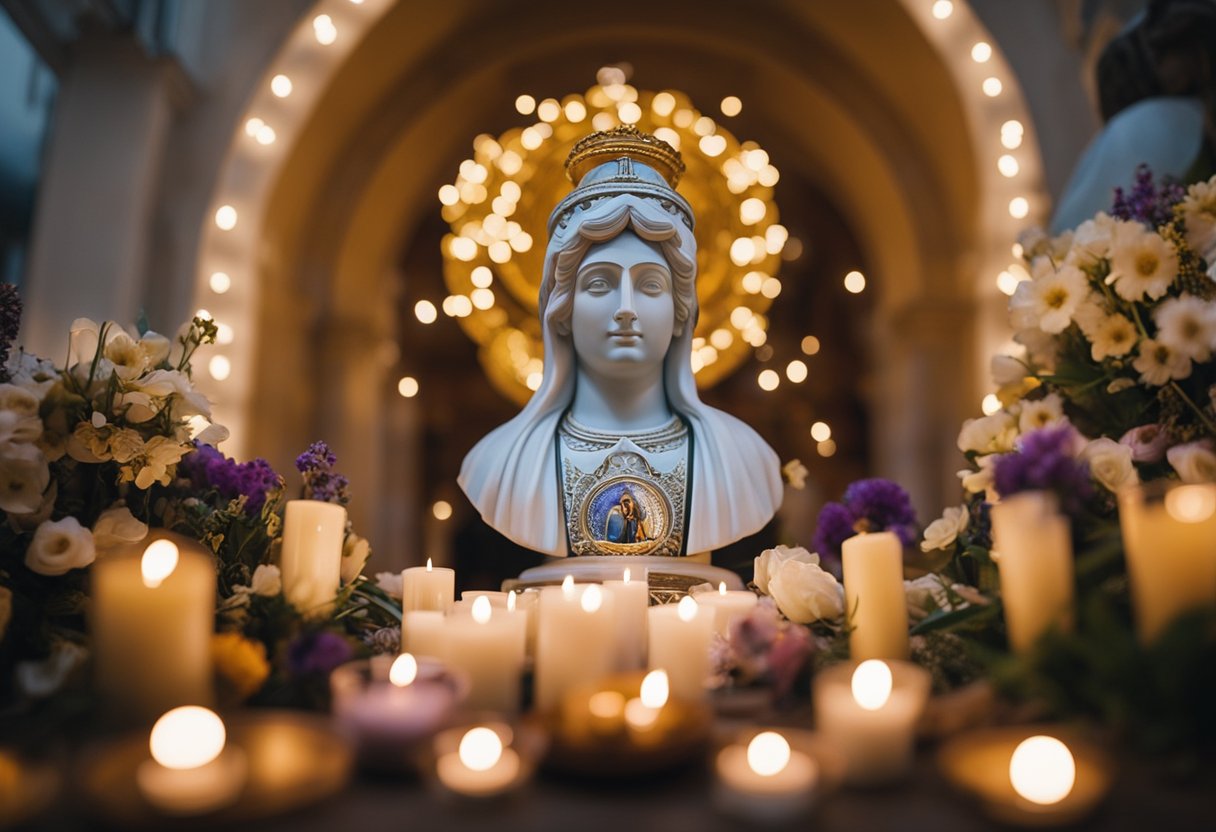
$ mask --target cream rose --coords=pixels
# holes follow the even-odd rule
[[[267,564],[261,564],[255,570],[251,578],[250,591],[254,594],[264,596],[275,596],[280,594],[282,590],[281,572],[278,566]]]
[[[380,572],[375,575],[376,587],[394,599],[401,599],[403,594],[403,576],[402,572]]]
[[[1210,441],[1203,440],[1174,446],[1167,451],[1167,459],[1184,483],[1201,483],[1216,482],[1216,454]]]
[[[927,552],[945,549],[954,543],[958,535],[967,528],[969,521],[969,514],[966,506],[946,507],[942,517],[932,522],[925,531],[921,547],[922,551]]]
[[[960,432],[957,443],[959,450],[964,452],[991,453],[1005,453],[1013,450],[1013,446],[1018,434],[1017,424],[1013,415],[1003,410],[990,415],[966,420]]]
[[[844,613],[843,588],[832,574],[824,570],[817,564],[794,559],[786,559],[768,579],[769,593],[780,611],[791,621],[804,624],[819,620],[839,619]]]
[[[1096,481],[1109,491],[1116,492],[1122,487],[1138,484],[1139,477],[1133,462],[1133,448],[1105,437],[1089,442],[1080,455],[1082,460],[1088,463],[1091,474]]]
[[[754,583],[761,593],[770,595],[769,588],[770,580],[782,563],[788,560],[794,560],[815,565],[819,564],[819,556],[801,547],[788,547],[781,544],[774,548],[765,550],[754,560]]]
[[[104,511],[95,522],[92,533],[95,551],[100,554],[110,549],[129,544],[137,543],[145,538],[148,532],[148,526],[133,516],[127,506],[119,506]]]
[[[95,550],[93,538],[89,529],[85,528],[73,517],[66,517],[58,521],[46,521],[39,526],[26,552],[25,564],[31,571],[48,576],[62,575],[73,569],[86,567],[95,560]]]
[[[50,482],[50,471],[45,455],[34,445],[8,446],[0,451],[0,510],[13,515],[28,514],[37,511],[43,501],[43,495]]]

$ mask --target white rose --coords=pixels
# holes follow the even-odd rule
[[[95,552],[102,553],[112,548],[128,544],[137,543],[145,538],[148,532],[148,526],[133,516],[126,505],[105,510],[98,518],[94,525],[92,533]]]
[[[50,471],[45,455],[36,446],[27,444],[7,447],[0,454],[0,509],[11,515],[28,514],[37,511],[43,502],[43,495],[50,482]]]
[[[25,564],[30,570],[42,575],[51,576],[63,575],[72,569],[88,566],[95,560],[94,542],[90,530],[82,527],[75,518],[70,516],[57,521],[46,521],[38,527],[26,553]]]
[[[1018,419],[1018,428],[1021,433],[1025,433],[1059,423],[1064,420],[1063,403],[1059,395],[1052,393],[1040,400],[1023,402]]]
[[[29,661],[18,663],[15,674],[19,689],[28,696],[34,698],[44,698],[57,692],[73,671],[87,659],[88,652],[85,648],[71,642],[61,641],[55,644],[49,657],[41,661]]]
[[[991,454],[975,458],[978,470],[965,469],[958,472],[963,488],[969,493],[985,493],[987,502],[994,502],[995,491],[994,484],[995,473],[994,468],[998,454]]]
[[[969,513],[966,506],[946,507],[942,517],[932,522],[925,531],[924,538],[921,544],[922,551],[927,552],[944,549],[952,545],[960,534],[967,528],[969,521]]]
[[[1138,484],[1139,477],[1133,462],[1133,449],[1112,439],[1103,437],[1089,442],[1081,453],[1081,459],[1088,463],[1092,477],[1109,491],[1116,492],[1122,487]]]
[[[1167,459],[1184,483],[1201,483],[1216,482],[1216,457],[1210,441],[1202,440],[1195,442],[1177,445],[1167,450]]]
[[[376,573],[375,578],[377,588],[384,592],[392,598],[401,599],[403,595],[403,573],[399,572],[384,572]]]
[[[340,567],[341,580],[345,583],[349,583],[353,581],[361,574],[362,570],[370,556],[370,546],[367,540],[351,532],[345,539]]]
[[[930,574],[910,581],[904,580],[905,595],[910,621],[918,621],[937,610],[952,612],[974,605],[985,605],[990,602],[973,588],[960,584],[953,584],[947,589],[945,582],[939,575]]]
[[[761,593],[770,594],[769,587],[771,579],[781,564],[789,560],[794,560],[809,564],[819,564],[819,554],[812,553],[802,547],[788,547],[781,544],[774,548],[765,550],[754,560],[754,583]]]
[[[808,623],[818,620],[841,618],[844,611],[843,588],[832,574],[822,569],[816,564],[794,559],[786,559],[768,579],[769,593],[780,611],[789,619],[797,623]]]
[[[1005,453],[1013,450],[1013,446],[1018,434],[1016,421],[1013,415],[1002,410],[987,416],[966,420],[957,439],[958,448],[965,453],[971,451],[982,453]]]
[[[269,564],[261,564],[255,570],[251,578],[250,591],[254,594],[265,596],[275,596],[281,593],[282,589],[281,571],[277,566]]]

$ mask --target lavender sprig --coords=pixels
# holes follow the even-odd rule
[[[296,466],[304,478],[304,498],[346,505],[350,499],[348,478],[332,470],[337,460],[327,443],[319,441],[314,443],[296,459]]]
[[[874,478],[856,481],[847,488],[842,503],[829,502],[821,510],[813,543],[821,557],[840,559],[842,542],[858,533],[886,531],[894,532],[905,547],[917,539],[917,524],[914,510],[908,493],[896,483],[885,479]]]
[[[1141,222],[1155,229],[1172,221],[1173,217],[1173,207],[1185,197],[1186,193],[1181,184],[1171,180],[1164,181],[1159,189],[1154,183],[1153,175],[1148,165],[1142,164],[1136,168],[1135,183],[1129,193],[1121,187],[1115,187],[1112,215],[1118,219]]]

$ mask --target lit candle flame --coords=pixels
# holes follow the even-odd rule
[[[491,602],[487,596],[483,595],[477,597],[473,603],[471,612],[473,620],[480,624],[487,624],[491,619],[492,613]]]
[[[159,539],[150,544],[146,549],[142,557],[141,566],[142,579],[145,586],[149,588],[156,588],[175,570],[179,559],[179,549],[172,541],[165,539]]]
[[[588,613],[594,613],[600,609],[603,601],[603,595],[598,585],[592,584],[585,589],[581,600],[581,605],[583,610]]]
[[[681,621],[688,622],[693,621],[696,617],[698,609],[698,604],[692,596],[687,595],[677,604],[677,614]]]
[[[170,710],[158,719],[151,731],[149,745],[152,756],[160,765],[174,769],[193,769],[210,763],[223,751],[226,740],[225,727],[220,717],[208,709],[197,706],[184,706]]]
[[[1210,518],[1216,511],[1216,495],[1210,485],[1195,484],[1178,486],[1170,490],[1165,497],[1165,505],[1167,512],[1174,520],[1184,523],[1200,523]]]
[[[751,741],[747,749],[747,758],[749,766],[755,773],[764,777],[768,777],[778,774],[787,767],[791,754],[790,747],[786,739],[778,733],[770,731],[758,733]]]
[[[607,690],[598,692],[590,697],[588,707],[592,715],[602,719],[611,719],[619,717],[623,712],[625,705],[625,698],[620,692]]]
[[[428,557],[426,565],[426,572],[432,572],[433,568],[432,559]]]
[[[564,596],[568,599],[572,597],[574,586],[574,581],[573,576],[568,574],[564,579],[561,585],[561,588]]]
[[[501,758],[503,750],[503,743],[497,733],[488,727],[477,727],[468,731],[460,741],[458,753],[461,761],[466,767],[474,771],[485,771],[491,769]]]
[[[1025,739],[1017,746],[1010,760],[1010,781],[1015,791],[1024,799],[1040,805],[1056,804],[1070,794],[1075,783],[1076,770],[1074,758],[1065,744],[1056,738],[1040,735]]]
[[[889,666],[881,660],[873,659],[862,662],[852,674],[851,686],[853,695],[858,705],[864,709],[873,711],[881,708],[888,702],[893,686],[893,679]]]
[[[517,594],[515,590],[511,590],[508,595],[507,602],[507,607],[508,611],[514,612],[517,604]]]
[[[628,584],[631,580],[631,570],[625,567],[623,575],[623,583]]]
[[[719,591],[720,595],[725,596],[727,593],[727,589],[726,585],[723,580],[719,585]]]
[[[413,655],[407,652],[399,655],[390,668],[389,679],[394,686],[403,688],[413,683],[417,677],[418,669],[418,663]]]
[[[656,709],[662,708],[667,702],[669,697],[669,679],[665,670],[659,669],[650,672],[644,677],[640,691],[640,697],[643,705],[649,708]]]

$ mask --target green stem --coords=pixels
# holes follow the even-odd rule
[[[1207,416],[1185,393],[1177,383],[1176,381],[1171,381],[1170,385],[1174,390],[1193,411],[1207,430],[1211,436],[1216,436],[1216,426],[1209,420]]]

